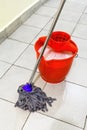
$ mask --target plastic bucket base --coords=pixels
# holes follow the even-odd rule
[[[56,80],[50,80],[45,77],[41,75],[41,78],[45,81],[51,83],[55,83],[53,84],[58,83],[59,83],[65,80],[65,77],[59,78]]]

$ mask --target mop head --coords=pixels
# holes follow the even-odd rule
[[[53,101],[57,100],[55,98],[47,97],[47,96],[41,89],[41,88],[33,86],[33,85],[27,83],[27,84],[19,86],[18,90],[19,96],[18,100],[15,105],[16,106],[24,110],[29,110],[30,112],[34,112],[40,110],[44,111],[42,112],[48,111],[47,107],[47,103],[49,106],[52,106]]]

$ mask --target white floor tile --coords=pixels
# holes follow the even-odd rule
[[[66,80],[73,82],[77,84],[79,84],[87,87],[87,75],[86,77],[87,73],[87,60],[85,59],[80,58],[76,58],[74,61],[69,73],[66,78]]]
[[[21,127],[22,129],[24,122],[25,124],[25,120],[26,120],[29,113],[27,110],[27,112],[23,111],[18,108],[16,108],[13,106],[15,105],[2,100],[0,100],[0,130],[21,130]]]
[[[87,0],[76,0],[78,1],[74,0],[66,0],[70,2],[75,2],[79,4],[82,4],[87,5]]]
[[[58,8],[60,1],[61,0],[53,0],[55,1],[51,0],[49,0],[43,5],[51,7]]]
[[[55,27],[54,31],[63,31],[68,33],[72,33],[73,30],[76,24],[76,23],[62,20],[58,20],[58,21]],[[52,24],[52,19],[45,27],[44,29],[49,30]]]
[[[82,14],[83,13],[77,12],[77,13],[73,11],[67,11],[69,10],[65,11],[67,10],[63,10],[60,16],[60,19],[63,20],[71,22],[77,22]]]
[[[30,43],[40,31],[40,29],[33,27],[29,26],[25,26],[23,25],[17,29],[10,37],[10,38],[15,39],[19,41],[26,42],[26,43]]]
[[[87,14],[87,6],[84,12],[85,13]]]
[[[27,44],[24,44],[20,42],[8,39],[4,41],[0,46],[0,59],[3,61],[5,61],[9,63],[13,63],[23,51],[27,46]]]
[[[0,97],[8,100],[14,102],[16,102],[18,97],[17,88],[18,90],[19,85],[24,84],[27,82],[31,73],[31,71],[27,70],[17,67],[12,67],[4,76],[0,81],[0,83],[2,87],[0,87]]]
[[[79,24],[78,23],[77,28],[76,26],[74,33],[73,31],[73,36],[79,37],[80,38],[87,39],[87,25]]]
[[[76,13],[82,13],[84,10],[86,6],[86,3],[85,5],[84,0],[83,1],[81,0],[67,0],[65,3],[64,9],[65,11],[69,11],[70,13],[70,11]]]
[[[0,79],[2,77],[5,72],[9,69],[11,65],[4,62],[0,61]]]
[[[82,24],[87,24],[87,14],[83,14],[80,19],[79,23]]]
[[[16,103],[17,99],[18,99],[18,95],[17,90],[19,86],[26,83],[26,81],[27,83],[29,79],[31,74],[31,71],[21,68],[17,67],[15,67],[15,66],[11,68],[0,81],[0,86],[1,84],[0,91],[0,97],[5,99]],[[38,87],[44,88],[43,87],[45,83],[36,73],[35,79],[34,77],[35,85]]]
[[[71,125],[67,124],[63,122],[61,122],[57,120],[51,118],[40,114],[38,113],[33,113],[35,114],[31,114],[26,124],[25,125],[24,129],[22,130],[29,130],[27,129],[31,130],[35,130],[33,129],[38,130],[54,130],[52,129],[57,130],[82,130],[78,128]]]
[[[42,28],[47,24],[50,19],[50,17],[43,16],[39,15],[33,14],[24,24],[31,26],[38,27],[38,28]]]
[[[48,31],[46,30],[42,30],[32,42],[33,43],[30,43],[34,45],[37,40],[41,37],[46,36],[48,35]]]
[[[55,29],[56,30],[65,31],[63,32],[70,33],[71,34],[76,24],[77,23],[71,22],[61,20],[57,22]]]
[[[52,107],[48,107],[48,111],[47,113],[43,113],[45,114],[58,119],[65,121],[77,126],[82,127],[84,126],[84,122],[87,111],[87,100],[86,102],[87,96],[87,89],[83,87],[77,86],[79,85],[71,84],[66,82],[62,82],[58,84],[47,84],[45,88],[45,91],[47,95],[57,99],[54,103],[53,101]]]
[[[47,6],[42,6],[34,13],[37,14],[45,16],[53,17],[54,16],[56,12],[56,8],[46,7]]]
[[[15,64],[26,68],[31,69],[33,70],[36,60],[36,56],[34,48],[34,46],[30,45],[27,49],[21,56],[17,61]]]
[[[77,44],[78,48],[78,54],[80,57],[87,58],[87,40],[82,39],[74,37],[72,37],[72,40]]]

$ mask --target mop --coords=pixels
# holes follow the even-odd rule
[[[60,5],[57,12],[55,16],[51,27],[47,37],[44,44],[40,54],[37,60],[33,71],[29,80],[29,82],[20,86],[19,87],[17,91],[19,94],[18,100],[15,105],[16,108],[16,106],[24,110],[29,110],[31,112],[39,111],[40,110],[44,112],[49,110],[47,108],[47,103],[50,106],[52,106],[53,101],[57,100],[56,99],[51,97],[47,97],[46,93],[42,91],[42,89],[38,87],[35,86],[33,82],[34,77],[39,64],[43,55],[47,45],[51,36],[53,30],[59,17],[61,12],[66,0],[61,0]]]

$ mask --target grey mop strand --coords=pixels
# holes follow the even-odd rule
[[[46,111],[48,111],[46,103],[50,106],[52,106],[52,103],[55,99],[56,101],[56,99],[49,97],[47,97],[45,93],[41,90],[41,88],[33,86],[33,91],[29,93],[30,92],[26,92],[21,88],[25,85],[21,85],[18,90],[19,96],[19,98],[16,104],[16,106],[20,107],[21,109],[28,110],[31,112],[32,112],[36,111],[41,110],[45,112]]]
[[[46,47],[51,36],[53,30],[55,26],[60,14],[66,0],[61,0],[60,5],[60,6],[56,15],[53,22],[47,37],[42,49],[42,50],[36,62],[36,64],[33,71],[31,76],[29,82],[23,85],[19,86],[18,90],[19,96],[18,100],[15,105],[16,108],[16,106],[24,110],[29,110],[30,112],[34,112],[40,110],[45,111],[43,112],[48,111],[47,107],[47,103],[50,106],[52,106],[53,101],[57,100],[55,98],[47,97],[47,94],[46,96],[45,92],[42,91],[41,88],[34,86],[34,84],[32,82],[35,75],[37,69],[42,57]]]

